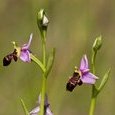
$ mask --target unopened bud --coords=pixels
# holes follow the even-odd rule
[[[100,36],[96,38],[93,45],[93,50],[96,51],[100,49],[102,45],[102,37]]]
[[[47,31],[47,29],[49,21],[44,10],[45,9],[41,9],[37,14],[37,21],[38,27],[42,33],[42,31]]]

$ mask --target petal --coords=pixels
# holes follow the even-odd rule
[[[33,35],[33,33],[30,34],[29,42],[28,43],[23,45],[21,49],[24,50],[25,49],[29,49],[32,39]]]
[[[31,33],[30,36],[29,41],[27,45],[29,48],[32,40],[33,34],[33,33]]]
[[[39,106],[35,108],[30,112],[30,115],[38,115],[38,112],[40,112],[40,107]]]
[[[86,55],[84,55],[81,60],[80,66],[80,70],[88,69],[88,60]]]
[[[30,62],[31,60],[30,56],[30,52],[27,50],[23,50],[20,52],[20,56],[19,56],[22,61],[26,62]]]
[[[82,82],[84,83],[91,84],[95,84],[97,78],[98,80],[98,77],[97,77],[93,74],[89,72],[86,74],[84,74],[81,78]]]
[[[44,107],[45,111],[44,109],[45,114],[43,115],[53,115],[52,111],[50,109],[50,105],[48,103],[48,98],[46,93],[45,95],[45,99],[44,103],[45,101],[44,105],[45,103]],[[30,113],[30,115],[38,115],[40,111],[40,106],[39,106],[41,103],[41,93],[38,98],[38,102],[37,100],[38,106],[33,109]]]
[[[49,107],[46,109],[46,115],[53,115],[53,114]]]
[[[44,26],[48,26],[49,21],[47,17],[44,15],[43,18],[43,24]]]
[[[35,108],[30,112],[30,115],[38,115],[38,114],[40,111],[40,107],[39,106]],[[53,115],[53,114],[49,107],[48,108],[47,106],[45,115]]]

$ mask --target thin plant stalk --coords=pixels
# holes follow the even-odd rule
[[[91,59],[92,63],[92,73],[95,74],[95,61],[97,52],[92,51],[92,61]]]
[[[23,99],[20,98],[21,103],[25,113],[25,115],[29,115],[29,113],[25,104],[23,100]]]
[[[40,111],[40,115],[44,115],[44,104],[45,98],[46,88],[46,84],[47,78],[45,73],[47,72],[45,71],[44,70],[42,77],[42,85],[41,94],[41,98]],[[46,43],[45,32],[42,37],[43,37],[42,42],[42,46],[43,60],[43,64],[46,69]]]
[[[94,115],[94,113],[96,102],[96,97],[91,96],[93,97],[91,97],[91,101],[90,108],[89,115]]]
[[[96,92],[97,91],[95,85],[92,85],[92,93],[90,106],[89,115],[94,115],[95,105],[96,107],[96,101],[97,97]],[[97,52],[94,52],[93,50],[92,57],[92,73],[95,74],[95,61]]]

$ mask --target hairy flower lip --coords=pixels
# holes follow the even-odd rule
[[[18,60],[17,56],[17,52],[15,48],[14,51],[11,53],[7,55],[3,58],[3,66],[8,66],[11,62],[13,60],[16,62]]]

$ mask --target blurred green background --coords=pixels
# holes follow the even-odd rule
[[[80,87],[76,87],[72,93],[66,92],[65,87],[66,83],[73,72],[75,65],[79,66],[80,60],[83,54],[87,54],[89,60],[91,60],[91,48],[95,38],[101,34],[103,37],[103,45],[101,49],[98,54],[96,62],[96,75],[100,77],[97,83],[98,85],[99,83],[102,77],[109,67],[113,68],[112,69],[109,81],[102,91],[98,97],[95,115],[115,115],[115,76],[115,18],[115,1],[113,0],[62,0],[1,0],[0,4],[0,62],[0,115],[24,115],[24,112],[21,106],[20,97],[24,100],[27,106],[28,110],[30,110],[35,106],[41,87],[41,71],[34,63],[26,64],[19,60],[16,64],[14,61],[7,67],[3,67],[2,62],[4,56],[13,51],[13,47],[10,41],[16,41],[20,45],[27,42],[31,32],[34,34],[33,39],[31,46],[31,49],[33,53],[41,58],[41,42],[39,33],[36,22],[36,13],[40,8],[44,8],[46,11],[50,20],[47,37],[47,51],[50,52],[51,48],[54,47],[56,48],[56,56],[53,68],[48,78],[47,86],[47,90],[52,110],[54,113],[54,115],[88,115],[91,93],[91,85],[83,85]]]

